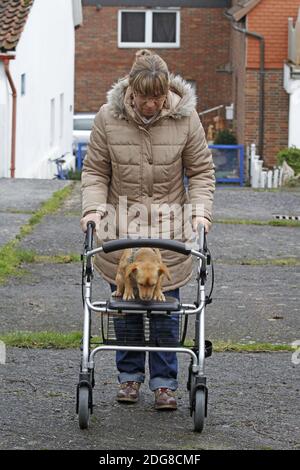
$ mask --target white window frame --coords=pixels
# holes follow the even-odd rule
[[[141,48],[145,47],[150,48],[180,48],[180,9],[176,8],[171,8],[169,9],[149,9],[145,10],[139,9],[122,9],[118,11],[118,48]],[[176,13],[176,43],[160,43],[152,42],[152,31],[153,13]],[[122,42],[121,38],[122,12],[127,13],[145,13],[145,42]]]

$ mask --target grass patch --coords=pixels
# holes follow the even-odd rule
[[[276,259],[243,259],[241,260],[237,259],[235,260],[225,259],[220,262],[220,264],[236,265],[257,266],[300,266],[300,258],[280,258]]]
[[[70,196],[74,186],[74,182],[62,189],[57,191],[53,194],[49,200],[45,201],[37,211],[33,215],[25,225],[21,227],[20,232],[16,237],[17,240],[21,240],[25,236],[32,232],[35,226],[42,221],[43,217],[55,213],[59,209],[66,198]]]
[[[226,224],[237,225],[248,225],[269,226],[273,226],[294,227],[300,227],[300,221],[292,220],[284,220],[276,219],[268,221],[264,221],[249,219],[217,219],[213,221],[215,222],[214,223]]]
[[[240,263],[241,265],[258,266],[266,265],[279,266],[299,266],[300,264],[300,259],[298,258],[278,258],[278,259],[252,260],[251,259],[247,260],[241,260]]]
[[[248,219],[216,219],[215,218],[214,223],[226,224],[239,225],[267,225],[269,224],[265,221],[261,221]]]
[[[4,283],[8,276],[19,276],[25,273],[27,271],[20,272],[19,267],[22,263],[26,262],[31,263],[34,259],[34,253],[30,251],[25,250],[21,250],[17,248],[17,242],[14,240],[4,245],[0,250],[0,284]]]
[[[10,242],[0,249],[0,285],[4,283],[8,276],[21,276],[27,273],[27,272],[24,268],[20,269],[20,266],[24,263],[65,264],[72,263],[81,261],[79,254],[73,253],[66,255],[54,255],[56,256],[39,255],[32,251],[17,249],[15,241]]]
[[[236,343],[221,341],[213,341],[213,352],[264,352],[292,351],[296,348],[289,344],[283,344],[261,343],[246,344],[240,343]],[[185,343],[185,347],[193,347],[193,341],[188,339]]]
[[[36,213],[32,210],[22,210],[11,208],[6,209],[1,211],[0,212],[1,213],[8,214],[6,213],[13,214],[30,214],[28,215]]]
[[[51,214],[57,211],[64,201],[71,193],[75,183],[72,183],[61,190],[55,192],[49,200],[42,204],[41,208],[32,216],[26,224],[22,226],[19,233],[15,238],[15,239],[9,242],[0,248],[0,284],[4,283],[8,276],[17,276],[25,273],[25,271],[21,272],[19,268],[24,261],[29,263],[34,262],[36,255],[31,251],[18,249],[18,245],[22,238],[32,232],[36,224],[40,223],[42,219],[45,215]],[[68,255],[73,259],[73,255]],[[70,261],[62,261],[65,262],[72,262]]]
[[[218,341],[213,344],[213,350],[217,352],[229,352],[227,351],[234,352],[269,352],[288,351],[292,351],[296,350],[291,345],[287,344],[258,343],[250,344],[234,343]]]
[[[276,219],[269,222],[268,225],[273,226],[278,226],[295,227],[300,227],[300,221],[292,220],[284,220]]]
[[[81,260],[80,255],[75,253],[70,253],[72,254],[64,255],[54,255],[56,256],[39,255],[35,254],[32,262],[50,264],[50,263],[57,264],[66,264],[76,262],[80,262]]]
[[[39,349],[72,349],[80,347],[82,337],[82,333],[77,331],[69,333],[53,332],[41,331],[43,332],[14,332],[0,335],[0,340],[4,342],[6,346],[22,348]],[[292,345],[286,344],[259,343],[249,344],[245,344],[219,341],[215,341],[213,344],[213,352],[264,352],[293,351],[296,349]],[[91,342],[96,343],[102,343],[100,337],[94,335]],[[188,348],[193,346],[193,341],[187,339],[184,346]]]
[[[74,332],[65,334],[58,332],[49,332],[14,332],[5,334],[0,336],[0,340],[4,342],[8,346],[21,348],[42,349],[63,349],[76,348],[80,346],[82,336],[82,332]]]

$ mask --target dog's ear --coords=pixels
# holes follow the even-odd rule
[[[159,275],[163,274],[169,279],[167,280],[171,280],[171,278],[170,273],[167,267],[162,263],[161,262],[159,269]]]
[[[125,274],[125,279],[129,279],[127,278],[131,275],[130,274],[137,270],[137,263],[132,263],[126,267]]]

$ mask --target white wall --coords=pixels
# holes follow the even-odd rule
[[[10,143],[11,129],[11,101],[9,98],[9,93],[10,91],[5,72],[4,65],[2,61],[0,61],[0,177],[10,177],[10,151],[11,147]]]
[[[300,148],[300,134],[299,130],[300,116],[300,79],[298,78],[296,79],[291,77],[291,70],[289,65],[285,63],[284,70],[284,87],[287,92],[290,96],[289,97],[289,130],[288,147],[297,146],[295,147]]]
[[[54,165],[48,162],[49,157],[53,158],[72,151],[72,126],[74,87],[74,61],[75,47],[72,0],[35,0],[16,50],[16,60],[11,62],[10,68],[18,92],[17,111],[16,171],[15,177],[50,178],[54,175]],[[51,103],[51,99],[55,99],[55,118],[54,139],[51,143]],[[64,96],[63,121],[63,132],[60,136],[60,96],[63,92]],[[26,74],[25,95],[21,96],[21,74]]]
[[[300,80],[298,80],[298,87],[296,87],[290,95],[289,108],[289,147],[295,146],[300,149]]]

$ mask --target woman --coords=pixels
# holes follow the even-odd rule
[[[82,173],[82,212],[81,227],[85,232],[88,221],[93,220],[96,224],[98,242],[104,237],[100,233],[108,203],[118,213],[108,220],[111,227],[113,219],[117,236],[124,236],[123,232],[135,221],[136,213],[129,210],[139,204],[146,208],[146,216],[141,216],[140,226],[144,224],[149,227],[150,214],[153,206],[167,205],[173,209],[171,220],[171,233],[167,238],[176,238],[175,223],[181,216],[180,212],[187,203],[191,204],[193,231],[201,222],[209,232],[212,218],[211,212],[215,182],[213,161],[205,139],[205,135],[196,110],[196,97],[191,86],[180,77],[169,74],[168,67],[161,57],[144,49],[137,53],[130,74],[117,82],[109,92],[107,104],[103,105],[96,116]],[[155,409],[176,409],[177,405],[174,392],[177,388],[177,359],[175,353],[153,352],[149,354],[150,389],[155,392]],[[136,402],[139,397],[139,390],[145,376],[145,352],[118,352],[116,357],[120,386],[116,399],[123,402]],[[164,293],[179,298],[179,287],[187,283],[192,274],[192,258],[176,253],[162,250],[162,257],[171,274],[171,281],[165,280]],[[95,267],[113,287],[121,253],[95,255]],[[184,186],[184,172],[189,179],[188,195]],[[126,200],[125,212],[120,211],[125,196]],[[159,235],[165,238],[166,232],[160,228]],[[125,228],[121,226],[127,209]],[[199,216],[197,210],[201,206],[204,212]],[[186,236],[181,233],[181,241],[187,241]]]

